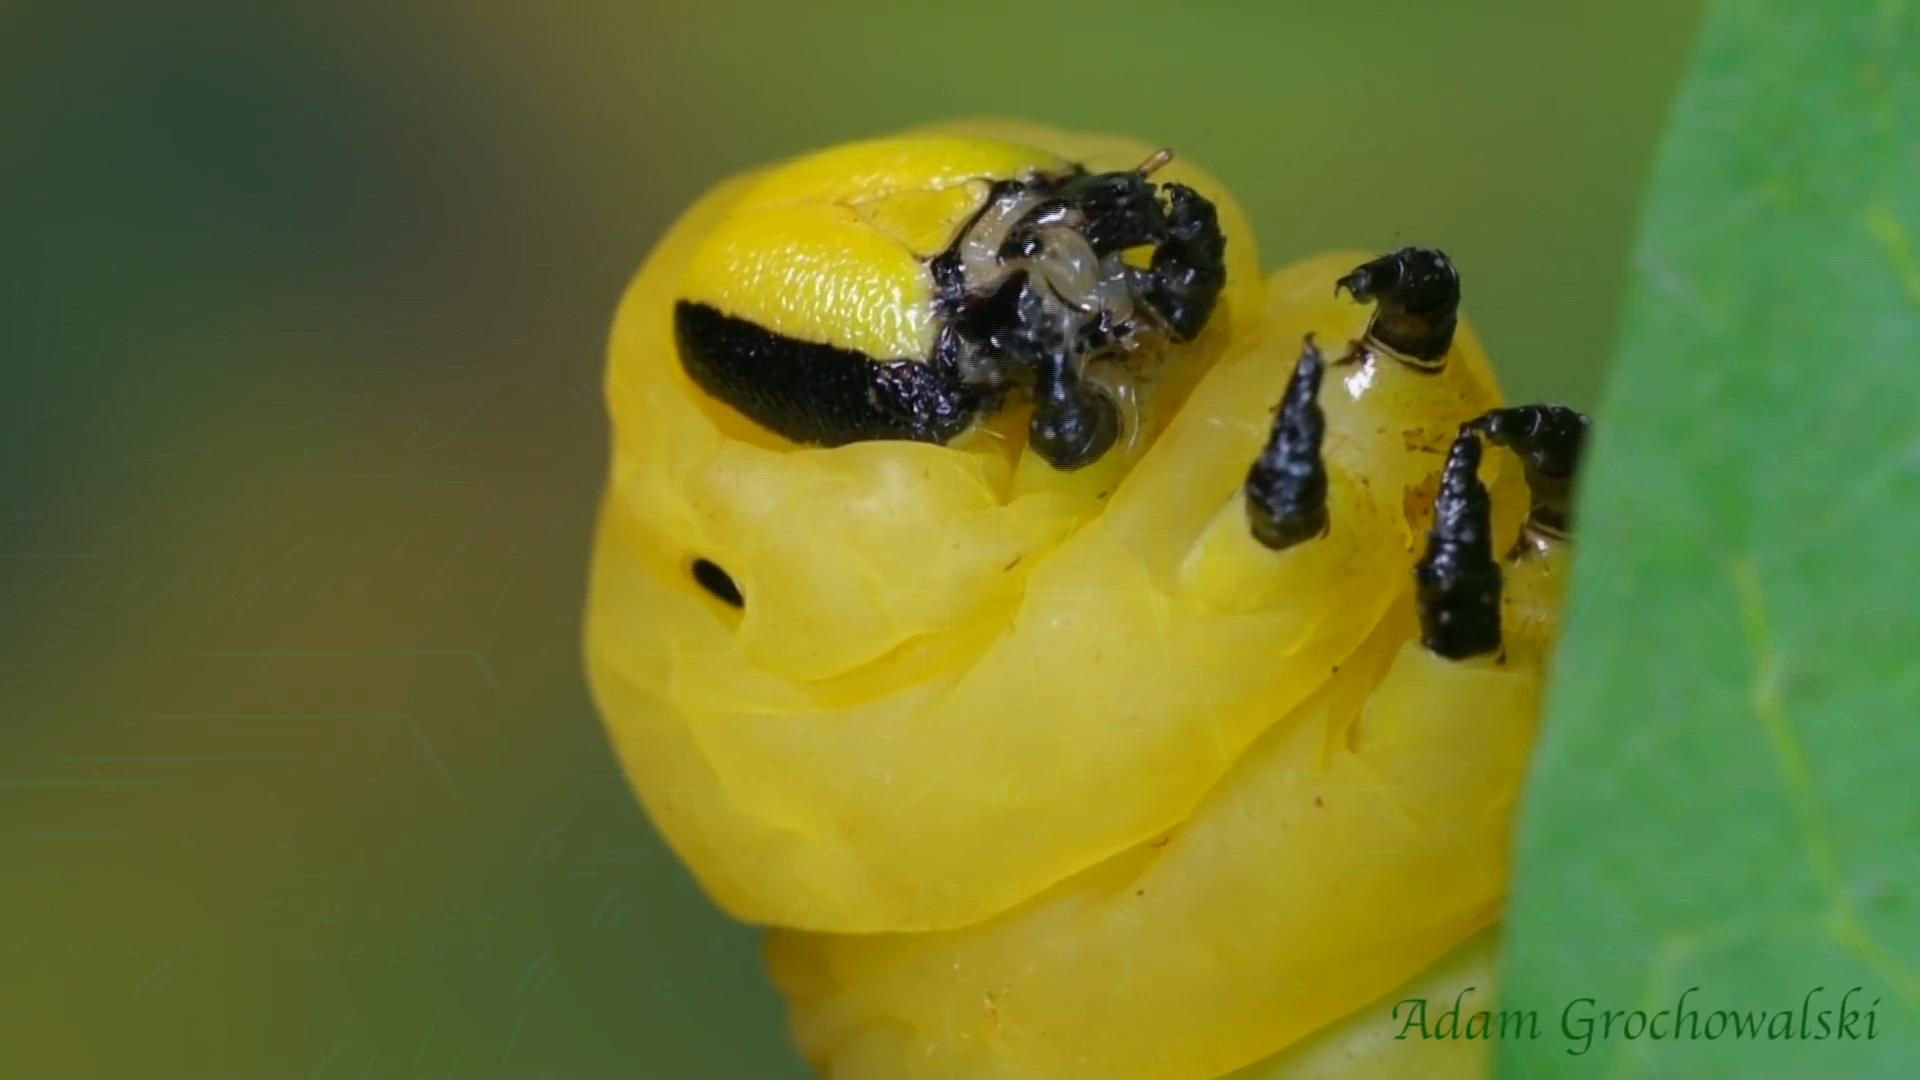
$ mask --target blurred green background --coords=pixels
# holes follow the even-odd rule
[[[238,9],[64,1],[0,13],[0,108],[6,227],[0,241],[0,671],[0,1076],[780,1077],[800,1074],[759,964],[758,936],[715,913],[648,827],[616,772],[584,688],[575,643],[606,432],[598,386],[604,334],[621,287],[676,211],[726,173],[776,156],[956,114],[1004,113],[1161,140],[1216,171],[1250,208],[1268,265],[1331,246],[1443,245],[1462,264],[1469,306],[1515,396],[1592,404],[1611,335],[1638,188],[1690,35],[1695,5],[1649,0],[1600,5],[1456,2],[1027,5],[775,4],[492,6],[266,5]]]

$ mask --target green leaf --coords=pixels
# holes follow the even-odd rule
[[[1497,1047],[1498,1077],[1913,1077],[1920,1061],[1920,14],[1893,0],[1748,0],[1711,3],[1647,198],[1619,353],[1581,483],[1569,621],[1523,810],[1517,872],[1503,954],[1502,1007],[1539,1010],[1543,1037]],[[1833,1014],[1829,1038],[1782,1038],[1781,1012],[1800,1036],[1803,1001],[1811,1033],[1852,987],[1850,1040]],[[1686,996],[1700,1027],[1647,1024]],[[1759,1013],[1759,1034],[1739,1033]]]

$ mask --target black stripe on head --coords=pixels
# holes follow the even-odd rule
[[[979,405],[974,394],[934,365],[908,360],[877,361],[856,351],[786,337],[702,303],[678,301],[675,310],[676,342],[685,369],[698,386],[765,428],[795,442],[827,446],[886,439],[944,443],[968,427]]]

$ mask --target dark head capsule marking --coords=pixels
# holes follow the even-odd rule
[[[704,558],[697,558],[692,562],[691,571],[694,580],[708,593],[730,606],[743,609],[745,603],[744,596],[733,578],[717,564]]]
[[[1135,169],[1094,174],[1080,167],[994,183],[980,212],[928,266],[934,283],[935,344],[929,358],[886,358],[784,336],[704,304],[682,300],[675,309],[675,331],[682,363],[695,383],[763,427],[799,443],[830,446],[868,440],[912,440],[945,444],[1018,390],[1036,403],[1028,442],[1037,453],[1058,470],[1074,469],[1100,459],[1121,437],[1119,409],[1083,371],[1089,364],[1136,350],[1149,335],[1184,342],[1198,335],[1211,317],[1225,284],[1225,243],[1213,204],[1190,188],[1147,179],[1170,157],[1163,150]],[[1154,249],[1147,269],[1128,264],[1124,253],[1148,245]]]
[[[796,442],[829,446],[881,438],[943,443],[971,423],[975,401],[971,392],[930,365],[906,361],[878,362],[858,352],[786,337],[702,303],[679,301],[675,309],[675,333],[682,364],[693,382],[762,426]]]

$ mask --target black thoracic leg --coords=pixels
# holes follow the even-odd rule
[[[1055,350],[1041,361],[1034,390],[1034,407],[1029,430],[1029,445],[1056,470],[1075,470],[1099,459],[1116,442],[1120,423],[1117,407],[1104,394],[1081,379],[1068,352]]]
[[[1078,469],[1099,460],[1119,437],[1119,410],[1109,398],[1080,375],[1071,338],[1064,332],[1043,332],[1022,346],[1033,362],[1033,419],[1027,422],[1027,444],[1055,469]],[[1050,327],[1044,293],[1029,281],[1019,302],[1028,327]]]
[[[1512,449],[1522,460],[1532,505],[1525,529],[1546,539],[1564,539],[1571,528],[1571,491],[1590,424],[1588,416],[1562,405],[1533,404],[1494,409],[1469,424],[1495,445]]]
[[[1220,227],[1216,206],[1192,189],[1178,183],[1165,185],[1169,201],[1167,236],[1155,250],[1141,286],[1141,294],[1160,315],[1175,340],[1192,340],[1202,331],[1212,314],[1225,284],[1226,239]]]
[[[1357,302],[1378,304],[1367,329],[1367,338],[1418,367],[1435,368],[1441,366],[1454,338],[1461,294],[1459,276],[1451,260],[1437,248],[1407,247],[1359,266],[1336,283],[1336,292],[1345,289]]]
[[[1252,466],[1245,482],[1246,507],[1254,538],[1277,552],[1326,533],[1329,528],[1327,503],[1328,483],[1322,452],[1326,421],[1317,401],[1324,365],[1322,355],[1309,334],[1274,419],[1268,444]]]
[[[997,338],[1008,358],[1032,371],[1033,410],[1029,424],[1029,446],[1053,468],[1065,471],[1081,468],[1101,458],[1119,437],[1120,418],[1117,406],[1108,396],[1082,378],[1079,366],[1081,355],[1072,316],[1045,286],[1024,275],[1015,304],[1015,332]]]
[[[1436,656],[1456,660],[1493,653],[1501,647],[1501,571],[1494,557],[1491,539],[1491,500],[1477,473],[1482,454],[1479,434],[1465,424],[1454,442],[1442,474],[1425,555],[1415,567],[1416,599],[1423,644]]]

